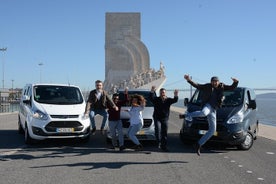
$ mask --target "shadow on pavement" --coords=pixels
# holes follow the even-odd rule
[[[66,157],[70,157],[87,155],[95,153],[105,153],[114,154],[131,153],[140,154],[146,152],[127,151],[119,152],[121,151],[110,150],[111,143],[106,141],[106,136],[99,133],[101,132],[96,132],[96,135],[91,135],[89,142],[85,143],[77,139],[55,139],[40,141],[32,145],[26,145],[24,142],[24,135],[18,134],[17,130],[0,130],[0,157],[2,161],[11,160],[28,160],[44,158]],[[192,144],[183,144],[179,137],[179,133],[168,133],[168,146],[169,152],[164,152],[165,154],[184,153],[195,153]],[[210,154],[213,153],[225,152],[229,151],[228,149],[219,145],[207,144],[201,152]],[[155,141],[142,141],[143,146],[145,151],[150,152],[163,152],[157,146]],[[131,141],[126,140],[125,143],[126,147],[131,148],[133,145]],[[36,152],[41,152],[44,154],[36,155],[33,154],[34,150]],[[11,154],[4,154],[10,150],[16,150]],[[114,163],[112,167],[116,167],[118,163]],[[93,166],[93,168],[98,167],[100,166]],[[127,163],[120,163],[123,165]]]

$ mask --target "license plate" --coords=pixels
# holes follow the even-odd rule
[[[206,134],[208,132],[205,130],[199,130],[199,134],[202,135]],[[215,131],[214,136],[218,136],[218,132],[216,132]]]
[[[57,127],[56,132],[65,133],[69,133],[74,132],[74,128],[58,128]]]
[[[140,131],[136,134],[140,135],[144,135],[146,133],[143,131],[144,130]]]

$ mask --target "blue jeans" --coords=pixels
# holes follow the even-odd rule
[[[112,145],[115,146],[117,145],[116,132],[117,129],[118,136],[119,146],[123,146],[124,144],[124,140],[122,126],[122,121],[120,120],[116,120],[118,121],[109,121],[109,128],[112,138]]]
[[[198,143],[200,146],[204,145],[214,134],[216,130],[216,109],[212,108],[213,107],[209,104],[206,104],[201,111],[195,111],[187,114],[187,116],[194,117],[203,117],[207,116],[207,117],[209,128],[206,134],[202,136]]]
[[[161,148],[166,148],[167,146],[167,139],[168,123],[168,118],[160,119],[154,118],[155,132],[156,140],[159,145],[160,143]]]
[[[137,132],[138,132],[140,131],[142,127],[142,123],[137,124],[131,125],[130,126],[128,132],[128,136],[132,141],[134,144],[139,145],[140,143],[136,136]]]
[[[95,121],[95,116],[98,114],[102,116],[103,117],[101,127],[101,129],[104,129],[105,128],[108,117],[108,114],[106,110],[104,109],[93,109],[95,110],[91,110],[89,114],[91,125],[92,129],[95,128],[96,128]]]

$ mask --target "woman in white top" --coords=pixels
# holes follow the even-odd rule
[[[133,149],[138,150],[142,150],[143,148],[143,147],[139,141],[136,136],[137,132],[139,132],[143,126],[143,121],[142,112],[144,109],[146,101],[144,97],[142,95],[138,95],[136,94],[132,96],[130,100],[131,104],[131,107],[128,111],[130,115],[130,126],[128,132],[128,136],[132,141],[135,145],[133,148]]]

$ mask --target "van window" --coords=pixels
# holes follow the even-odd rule
[[[222,105],[225,106],[238,106],[242,104],[243,102],[243,95],[244,93],[242,88],[236,88],[235,90],[229,91],[224,91],[224,96],[225,98]],[[202,105],[202,91],[198,90],[196,90],[191,100],[191,103],[195,105]]]
[[[243,102],[243,89],[239,88],[234,89],[236,90],[230,91],[224,91],[224,94],[225,98],[223,102],[223,106],[237,106],[242,104]]]
[[[143,95],[146,100],[146,107],[153,107],[153,103],[151,102],[149,98],[150,94],[150,91],[128,91],[128,95],[130,99],[131,95],[137,94],[139,95]],[[119,98],[120,100],[124,100],[124,92],[119,92]],[[129,101],[126,105],[125,103],[126,106],[130,106],[130,102]]]
[[[248,94],[250,100],[256,100],[256,96],[255,92],[251,89],[249,89]]]
[[[80,91],[78,88],[70,86],[59,86],[37,85],[39,86],[34,86],[34,100],[40,103],[53,104],[58,104],[62,105],[69,104],[79,104],[83,103],[83,99]]]
[[[196,90],[191,100],[191,104],[192,103],[196,105],[201,105],[202,101],[201,95],[202,97],[202,92],[200,90]]]

